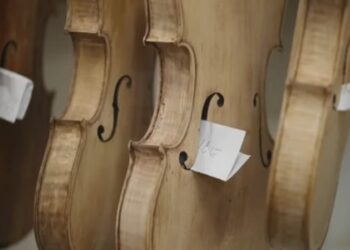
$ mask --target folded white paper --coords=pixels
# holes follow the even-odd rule
[[[338,106],[337,107],[337,111],[349,111],[350,109],[350,83],[346,84],[344,84],[341,89]]]
[[[226,181],[236,174],[250,157],[249,155],[242,154],[240,152],[246,133],[245,131],[202,120],[201,122],[200,133],[200,139],[199,148],[195,162],[191,169],[192,171],[210,176],[221,180]]]
[[[33,89],[33,82],[29,79],[23,76],[11,71],[1,68],[0,69],[0,119],[3,119],[9,122],[13,123],[17,120],[15,119],[22,120],[25,115],[30,102]]]

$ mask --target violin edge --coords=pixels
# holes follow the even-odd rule
[[[295,247],[299,249],[318,249],[323,243],[327,232],[334,200],[330,199],[329,204],[319,208],[325,215],[321,224],[317,230],[313,224],[315,216],[312,211],[316,209],[313,203],[317,198],[317,178],[322,164],[320,155],[330,127],[328,120],[333,117],[335,112],[333,108],[334,96],[343,80],[344,75],[342,71],[346,58],[344,45],[348,44],[349,36],[346,31],[349,21],[347,11],[347,1],[302,1],[299,6],[291,59],[289,67],[285,92],[272,165],[272,171],[269,181],[269,188],[267,200],[268,210],[268,236],[273,247]],[[319,32],[322,36],[322,29],[317,30],[317,25],[322,25],[323,20],[337,26],[327,30],[335,34],[327,34],[327,37],[335,37],[334,46],[324,43],[317,49],[313,48],[316,40],[311,37]],[[315,67],[315,62],[323,62],[329,49],[335,47],[336,54],[329,53],[335,58],[328,58],[327,64],[322,65],[329,68],[323,70],[319,67]],[[335,173],[339,171],[339,159],[344,146],[344,138],[340,138],[339,151],[336,155],[337,159]],[[336,184],[329,184],[328,198],[333,196],[336,189]],[[306,151],[307,146],[314,142],[315,148]],[[321,76],[314,74],[312,68],[322,72]],[[302,126],[300,122],[305,120],[306,114],[310,117]],[[305,135],[303,136],[290,136],[290,128],[294,128],[292,135]],[[320,13],[330,13],[319,18]],[[308,131],[310,127],[316,131]],[[309,46],[302,46],[307,42]],[[307,143],[303,140],[308,137]],[[305,63],[300,65],[300,60]],[[340,17],[335,13],[341,13]],[[323,52],[317,55],[317,51]]]

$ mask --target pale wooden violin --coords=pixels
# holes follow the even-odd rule
[[[66,28],[73,40],[75,51],[75,69],[70,100],[66,110],[62,116],[51,124],[50,136],[37,187],[35,206],[35,229],[37,242],[40,249],[102,249],[115,249],[115,221],[118,202],[127,169],[129,140],[140,138],[146,131],[152,112],[152,86],[154,67],[154,51],[143,46],[142,39],[145,28],[145,16],[143,0],[69,0]]]
[[[317,250],[321,248],[327,232],[332,212],[340,166],[350,124],[348,112],[340,112],[336,111],[336,105],[339,100],[340,87],[349,80],[349,40],[350,36],[349,1],[345,0],[301,0],[299,6],[291,59],[287,80],[281,119],[278,131],[272,166],[268,199],[268,233],[273,249]]]
[[[116,232],[118,249],[149,250],[179,249],[204,250],[220,249],[259,250],[269,249],[269,243],[266,236],[266,210],[265,201],[272,146],[272,142],[267,129],[264,107],[264,86],[269,56],[272,50],[280,45],[280,32],[285,2],[277,0],[263,2],[254,0],[243,1],[237,0],[189,1],[175,0],[148,0],[146,8],[148,15],[145,40],[156,48],[160,59],[160,74],[161,84],[158,100],[151,125],[142,140],[131,143],[129,151],[130,159],[129,168],[119,206]],[[247,131],[242,152],[253,156],[245,166],[227,183],[189,171],[195,160],[198,148],[200,119],[207,120]]]
[[[13,124],[0,120],[0,198],[1,202],[0,209],[0,247],[5,246],[18,240],[28,233],[33,224],[33,204],[36,182],[48,135],[51,103],[52,95],[45,90],[42,79],[42,56],[45,24],[50,12],[48,2],[44,0],[1,0],[0,5],[0,67],[11,70],[31,79],[34,85],[31,101],[24,119]]]

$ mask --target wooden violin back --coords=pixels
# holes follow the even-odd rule
[[[343,0],[305,0],[299,2],[299,6],[292,53],[289,69],[280,124],[272,164],[272,174],[270,180],[268,207],[269,216],[268,223],[268,231],[271,244],[275,249],[283,249],[312,250],[321,249],[328,228],[333,206],[342,156],[349,128],[349,114],[345,112],[337,112],[335,108],[339,100],[341,84],[349,80],[349,37],[350,33],[349,6],[349,1]]]
[[[272,142],[266,126],[264,106],[264,86],[269,56],[272,50],[280,45],[279,37],[284,9],[284,1],[272,0],[264,2],[253,0],[244,1],[236,0],[185,0],[148,0],[146,8],[148,15],[145,40],[156,47],[160,60],[160,89],[157,104],[151,125],[142,140],[131,143],[129,151],[130,158],[129,167],[118,211],[117,226],[117,247],[122,250],[136,250],[189,249],[193,250],[232,249],[258,250],[269,249],[266,233],[266,214],[265,198],[267,190],[268,167]],[[206,117],[211,121],[247,131],[242,151],[253,156],[238,173],[226,183],[188,170],[193,164],[197,154],[201,116]]]
[[[41,249],[115,249],[115,224],[116,212],[123,181],[127,170],[129,140],[140,138],[145,131],[151,117],[152,105],[152,87],[154,60],[154,52],[143,45],[142,37],[145,29],[144,1],[134,0],[69,0],[66,28],[73,40],[75,51],[75,70],[70,101],[64,114],[60,119],[54,121],[51,126],[50,136],[37,187],[35,206],[35,227],[37,243]]]
[[[0,41],[1,67],[17,72],[33,80],[34,86],[31,102],[24,119],[13,124],[0,120],[0,198],[1,202],[0,211],[0,246],[4,246],[14,242],[24,236],[33,226],[33,204],[36,182],[48,135],[51,103],[51,97],[45,89],[42,79],[42,56],[45,25],[49,12],[49,3],[44,0],[2,0],[0,4]]]

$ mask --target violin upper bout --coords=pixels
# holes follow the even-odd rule
[[[77,0],[68,0],[68,9],[65,29],[71,32],[93,33],[97,33],[100,29],[101,25],[101,15],[100,11],[102,7],[103,1],[95,0],[87,0],[83,1]]]
[[[145,37],[145,41],[150,42],[162,42],[171,43],[178,42],[182,39],[183,27],[182,13],[181,4],[181,0],[166,0],[162,1],[152,0],[147,0],[146,4],[147,20],[147,29]]]

